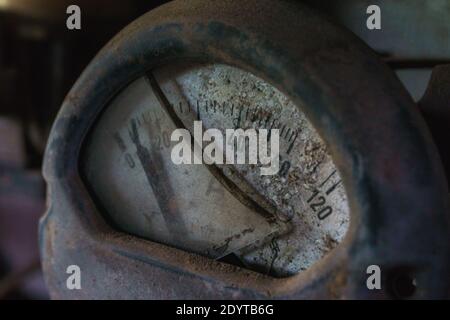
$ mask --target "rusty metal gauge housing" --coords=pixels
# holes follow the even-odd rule
[[[288,1],[174,1],[145,14],[117,35],[93,60],[69,93],[55,122],[45,155],[44,176],[48,184],[48,213],[41,219],[41,254],[47,283],[54,298],[435,298],[448,296],[450,267],[450,231],[448,192],[440,160],[424,123],[409,95],[389,69],[353,35],[306,7]],[[302,203],[278,198],[275,190],[282,180],[256,180],[246,169],[236,168],[234,173],[223,167],[216,170],[226,188],[220,194],[194,198],[200,177],[216,176],[213,171],[185,171],[182,180],[174,168],[155,176],[155,170],[142,170],[153,131],[144,136],[140,130],[155,114],[146,114],[149,103],[165,129],[180,124],[189,129],[189,121],[201,118],[209,126],[231,126],[247,112],[248,126],[269,126],[274,113],[285,119],[277,124],[285,138],[281,148],[285,160],[293,154],[299,158],[288,166],[301,168],[321,152],[321,160],[315,165],[317,177],[311,173],[289,186],[289,192],[299,187],[300,198],[309,204],[320,192],[331,197],[330,206],[317,207],[319,217],[326,218],[334,211],[333,222],[325,222],[316,230],[313,223],[299,213]],[[162,206],[155,187],[165,186],[161,181],[188,190],[177,199],[194,223],[175,228],[162,217],[172,206]],[[245,87],[258,91],[265,102],[281,101],[280,105],[268,103],[249,115],[248,109],[225,106],[239,91],[241,101],[258,101],[258,93],[248,98]],[[66,266],[77,264],[83,270],[83,290],[66,290]],[[383,272],[382,290],[368,290],[366,268],[377,264]],[[330,237],[333,251],[316,250],[307,233]],[[278,264],[270,263],[271,243],[285,259]],[[233,252],[245,266],[237,266],[219,259]],[[407,278],[416,289],[406,295],[397,284]],[[218,104],[191,107],[205,94]],[[230,221],[228,225],[221,222],[210,237],[211,221]],[[173,188],[159,190],[167,202]],[[151,224],[139,212],[150,212]],[[291,254],[305,249],[304,257]],[[152,169],[160,158],[152,157]],[[146,182],[153,187],[145,192]]]

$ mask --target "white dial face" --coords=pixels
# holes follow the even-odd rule
[[[128,233],[215,259],[225,259],[231,255],[241,265],[253,270],[278,277],[290,276],[308,268],[335,247],[344,237],[349,225],[349,210],[347,198],[341,179],[324,142],[302,112],[302,106],[295,105],[276,88],[251,74],[233,67],[217,64],[211,65],[189,64],[159,68],[146,77],[136,80],[118,95],[105,110],[89,136],[83,153],[82,164],[83,175],[98,204],[116,227]],[[203,131],[216,128],[225,138],[219,146],[219,140],[211,140],[210,144],[217,144],[218,150],[224,151],[227,143],[246,149],[250,140],[227,140],[226,131],[232,129],[278,130],[279,142],[279,168],[274,175],[261,175],[261,164],[175,164],[171,156],[173,149],[179,142],[170,140],[174,130],[181,128],[195,136],[195,124],[201,122]],[[197,142],[201,151],[207,144],[193,138],[193,150]]]

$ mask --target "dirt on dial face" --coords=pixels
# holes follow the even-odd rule
[[[227,65],[174,65],[156,70],[151,75],[156,85],[147,79],[139,79],[122,92],[108,108],[91,134],[90,141],[86,149],[83,168],[86,179],[113,223],[126,232],[216,259],[234,253],[247,268],[278,277],[290,276],[306,269],[332,249],[343,239],[349,225],[349,211],[346,193],[339,175],[325,144],[302,112],[302,107],[293,105],[289,99],[271,85],[246,72]],[[170,141],[171,132],[181,125],[192,132],[194,121],[202,120],[204,129],[217,128],[225,135],[226,129],[280,129],[280,172],[272,176],[261,176],[259,165],[218,165],[211,168],[204,165],[173,165],[169,155],[175,142]],[[237,147],[247,148],[246,140],[237,142]],[[167,106],[158,97],[161,93],[167,101]]]

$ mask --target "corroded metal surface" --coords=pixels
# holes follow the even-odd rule
[[[417,288],[414,298],[435,298],[448,296],[449,283],[444,281],[450,268],[449,235],[450,230],[448,192],[441,165],[431,138],[411,99],[389,69],[381,63],[373,53],[355,38],[307,8],[291,2],[273,1],[176,1],[150,12],[127,27],[106,46],[86,70],[68,95],[52,131],[46,154],[44,173],[49,187],[48,212],[41,222],[41,252],[48,285],[54,298],[378,298],[397,297],[391,281],[399,271],[415,281]],[[325,141],[343,180],[350,206],[351,222],[346,238],[336,249],[305,272],[289,278],[276,279],[117,232],[104,221],[79,175],[79,158],[83,142],[94,122],[115,95],[133,80],[160,65],[176,60],[193,58],[208,62],[221,63],[247,70],[271,84],[292,100],[295,105],[304,107],[303,111]],[[65,287],[65,267],[76,262],[83,270],[83,290],[68,291]],[[383,280],[383,290],[369,291],[366,286],[366,268],[372,264],[380,265],[387,275]]]

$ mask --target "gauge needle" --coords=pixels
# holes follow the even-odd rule
[[[256,201],[242,192],[242,188],[238,187],[234,182],[221,173],[218,167],[214,165],[206,165],[206,166],[213,176],[229,191],[242,203],[265,218],[268,223],[282,223],[282,221],[278,219],[276,208],[262,197],[257,196],[258,193],[250,185],[245,184],[245,188],[253,194],[254,194],[258,201]],[[152,73],[147,73],[147,79],[158,100],[178,129],[179,128],[185,128],[184,124],[176,114],[167,98]],[[197,143],[193,138],[192,145],[197,144]],[[197,148],[193,147],[194,151]],[[246,182],[242,181],[243,184]]]

